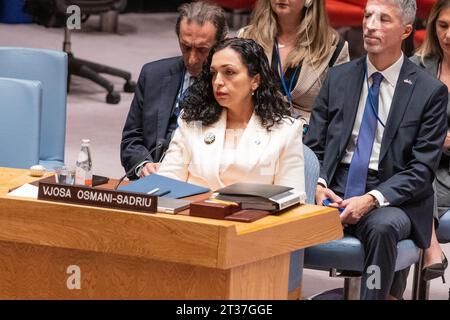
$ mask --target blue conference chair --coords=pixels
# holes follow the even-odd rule
[[[442,243],[449,243],[450,241],[450,210],[449,210],[440,218],[439,222],[439,226],[437,230],[436,229],[436,234],[439,242]]]
[[[19,168],[27,168],[38,163],[39,159],[39,146],[40,124],[42,89],[41,83],[37,81],[4,78],[0,78],[0,166]]]
[[[67,85],[67,54],[63,52],[42,49],[11,47],[0,47],[0,77],[4,77],[31,80],[37,80],[41,82],[43,91],[42,98],[41,130],[39,143],[40,149],[39,163],[50,170],[64,163],[65,132],[66,126],[66,107]]]
[[[450,242],[450,210],[440,217],[439,221],[439,225],[436,231],[436,235],[439,243],[443,244]],[[428,300],[429,296],[430,281],[423,281],[420,277],[420,269],[415,269],[413,289],[417,295],[419,300]]]
[[[316,186],[319,175],[320,169],[320,165],[318,160],[315,154],[310,148],[303,144],[304,159],[305,165],[305,186],[307,198],[306,202],[310,204],[315,204],[315,194]],[[295,290],[300,287],[302,280],[303,260],[304,252],[304,248],[291,253],[290,262],[290,267],[288,287],[288,292],[290,293],[290,297],[298,299],[300,296]]]
[[[344,300],[359,300],[360,296],[361,276],[363,270],[365,254],[363,246],[357,238],[346,234],[342,239],[333,241],[305,249],[305,268],[330,271],[330,276],[335,277],[339,276],[344,278]],[[407,239],[399,242],[397,246],[398,250],[398,254],[396,262],[395,271],[399,271],[416,264],[415,268],[421,270],[418,266],[421,250],[416,246],[412,240]],[[417,299],[413,289],[413,299]]]

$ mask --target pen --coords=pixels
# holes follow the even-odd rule
[[[150,195],[155,193],[155,192],[159,191],[159,188],[155,188],[146,193]]]
[[[162,193],[157,195],[159,197],[161,197],[171,192],[170,190],[167,190],[163,192]]]

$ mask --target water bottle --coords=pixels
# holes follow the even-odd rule
[[[92,162],[89,145],[90,141],[89,139],[82,139],[81,149],[78,156],[76,163],[75,184],[79,185],[83,185],[92,186]]]

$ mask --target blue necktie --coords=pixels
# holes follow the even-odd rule
[[[359,132],[355,149],[348,172],[347,181],[344,198],[346,199],[351,197],[363,195],[365,193],[368,170],[373,145],[377,126],[378,105],[380,85],[383,78],[382,73],[376,72],[371,75],[373,83],[369,90],[365,105],[364,113]],[[371,103],[373,103],[373,107],[372,109]]]

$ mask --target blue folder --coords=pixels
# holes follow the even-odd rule
[[[210,189],[200,186],[169,178],[156,174],[152,174],[132,182],[127,185],[119,187],[118,190],[123,191],[143,193],[148,193],[156,188],[160,189],[156,192],[151,194],[156,196],[163,195],[163,197],[170,198],[180,198],[194,195],[209,192]],[[167,192],[168,191],[170,192],[164,195],[163,194]]]

